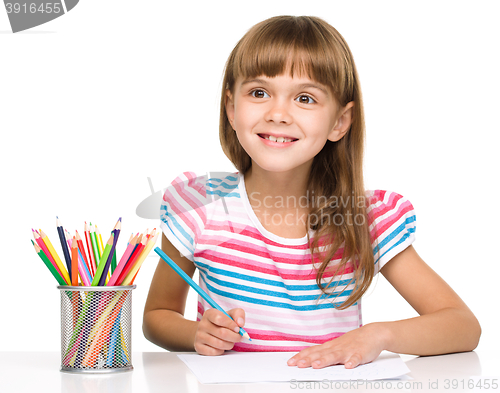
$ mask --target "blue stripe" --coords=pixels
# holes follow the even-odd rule
[[[403,243],[409,238],[411,234],[415,232],[415,228],[408,228],[406,233],[401,237],[398,242],[394,244],[387,250],[381,255],[379,256],[375,262],[376,263],[386,254],[396,247]],[[380,247],[376,247],[374,251],[374,253],[379,251]],[[397,232],[399,233],[402,231],[400,230]],[[394,239],[394,236],[390,237]],[[401,228],[401,226],[397,228]],[[413,218],[415,217],[414,215]]]
[[[240,194],[237,192],[230,192],[228,193],[223,191],[215,190],[206,190],[206,194],[209,195],[217,195],[223,197],[233,197],[240,198]]]
[[[225,281],[212,277],[205,272],[206,278],[212,282],[224,287],[236,289],[248,292],[272,297],[283,298],[287,299],[291,301],[307,301],[319,299],[323,299],[331,297],[336,297],[342,295],[349,296],[353,290],[345,290],[344,292],[338,291],[327,295],[322,292],[320,297],[319,294],[311,295],[300,295],[294,296],[284,292],[269,291],[267,290],[238,284],[231,282]],[[316,286],[316,290],[320,289]]]
[[[161,216],[161,221],[164,222],[172,233],[179,241],[182,245],[184,247],[192,253],[194,249],[194,240],[184,229],[173,216],[167,211],[167,207],[165,205],[161,205],[161,210],[165,210],[165,214]],[[170,222],[190,244],[190,246],[187,246],[184,241],[177,236],[171,226]],[[164,217],[167,216],[168,220]]]
[[[232,184],[230,185],[224,182],[223,182],[219,184],[213,184],[209,181],[215,179],[211,179],[205,183],[212,188],[216,188],[221,187],[232,190],[238,187],[238,184]]]
[[[251,276],[249,275],[233,272],[218,268],[213,267],[207,264],[202,263],[196,260],[195,262],[198,268],[203,268],[206,275],[208,270],[213,273],[246,281],[273,286],[279,287],[291,291],[300,291],[317,290],[318,286],[314,284],[312,285],[288,285],[283,282]],[[340,286],[344,286],[349,284],[351,280],[341,280],[337,281],[334,281],[327,286],[331,287],[336,285]]]
[[[290,309],[300,311],[308,311],[322,309],[332,309],[341,306],[344,302],[328,303],[314,305],[298,306],[290,304],[285,303],[253,298],[248,297],[234,294],[229,292],[222,291],[215,288],[207,283],[202,275],[200,275],[206,286],[209,291],[223,297],[229,298],[244,302],[285,309]],[[353,304],[357,306],[357,303]]]
[[[407,225],[413,223],[416,219],[415,215],[412,216],[408,217],[407,217],[403,223],[387,236],[380,242],[377,245],[374,250],[374,255],[381,249],[386,245],[393,239],[398,236],[401,232],[407,229],[408,232],[415,232],[415,228],[414,227],[406,228]]]

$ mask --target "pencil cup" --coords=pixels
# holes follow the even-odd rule
[[[136,288],[135,284],[130,286],[97,287],[58,286],[61,297],[61,371],[76,373],[106,373],[132,370],[131,352],[132,290]]]

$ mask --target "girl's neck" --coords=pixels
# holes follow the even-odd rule
[[[250,199],[263,201],[264,197],[279,198],[283,198],[283,200],[290,198],[297,200],[301,197],[306,196],[308,183],[310,166],[303,168],[296,168],[295,170],[287,172],[272,172],[266,171],[254,164],[245,175],[245,182],[247,194],[251,197]]]

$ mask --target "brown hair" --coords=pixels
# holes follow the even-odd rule
[[[239,142],[228,120],[225,107],[227,90],[234,92],[235,81],[239,77],[249,78],[264,75],[271,77],[283,74],[288,70],[292,76],[306,74],[310,78],[330,88],[339,104],[343,107],[353,100],[353,120],[350,130],[337,142],[327,141],[324,147],[313,160],[308,185],[308,195],[324,202],[319,206],[313,203],[308,218],[308,228],[314,230],[314,238],[309,240],[313,261],[320,263],[315,281],[324,293],[337,297],[346,289],[347,285],[337,293],[337,286],[330,287],[335,276],[353,270],[354,289],[339,308],[344,309],[355,303],[369,287],[374,275],[374,260],[367,218],[362,168],[365,133],[363,107],[358,77],[352,55],[343,37],[329,24],[317,17],[276,16],[259,23],[252,27],[237,44],[230,55],[226,64],[222,90],[219,135],[223,150],[243,176],[251,166],[251,159]],[[329,262],[341,252],[341,260],[334,268]],[[332,277],[325,286],[324,274]],[[353,218],[364,218],[362,223],[355,222]],[[338,224],[338,217],[343,217],[342,222]]]

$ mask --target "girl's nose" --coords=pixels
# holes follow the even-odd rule
[[[288,106],[284,102],[277,100],[269,102],[269,106],[268,110],[265,115],[265,120],[269,122],[273,122],[277,124],[292,124],[292,117],[289,110]]]

